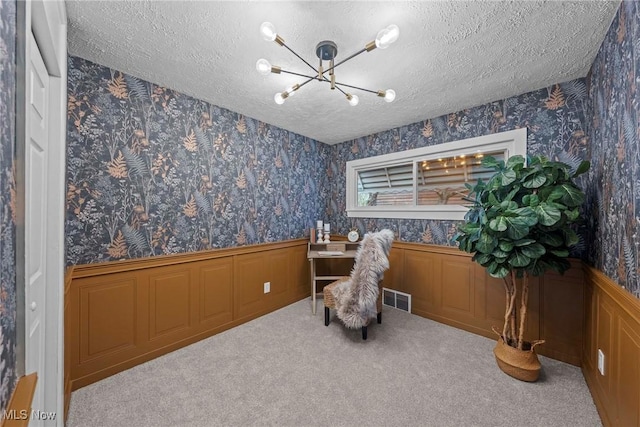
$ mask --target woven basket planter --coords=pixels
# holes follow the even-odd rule
[[[541,365],[533,348],[529,350],[519,350],[506,344],[500,337],[494,350],[497,363],[501,370],[507,374],[521,381],[534,382],[538,380]]]

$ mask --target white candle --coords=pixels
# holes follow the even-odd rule
[[[330,225],[329,223],[325,223],[324,226],[324,231],[326,232],[330,232]]]
[[[317,220],[317,227],[315,228],[322,229],[323,225],[323,221],[321,220]]]

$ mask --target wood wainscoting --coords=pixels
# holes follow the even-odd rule
[[[65,295],[65,397],[69,392],[179,348],[243,323],[294,302],[310,295],[309,282],[310,278],[306,239],[297,239],[283,242],[168,256],[77,266],[70,273],[69,288]],[[263,282],[270,282],[270,293],[263,293]]]
[[[384,286],[412,295],[412,313],[490,338],[497,338],[491,326],[502,327],[505,303],[504,287],[501,280],[490,277],[483,267],[472,261],[470,255],[455,248],[395,241],[390,256],[390,269],[385,273]],[[532,278],[530,284],[529,311],[525,336],[528,340],[545,339],[546,343],[536,348],[537,353],[578,366],[581,364],[584,305],[583,273],[581,261],[571,259],[572,268],[563,275],[548,273],[541,277]]]
[[[63,381],[64,403],[64,420],[67,420],[71,395],[71,359],[72,347],[71,334],[70,332],[73,325],[71,322],[70,307],[70,292],[73,275],[73,265],[65,270],[64,283],[64,307],[63,311],[64,319],[64,368]]]
[[[601,272],[589,266],[585,266],[585,334],[582,370],[603,422],[604,426],[615,426],[636,427],[640,426],[640,301]],[[604,353],[604,375],[600,374],[598,367],[598,349]]]
[[[67,406],[70,392],[106,377],[245,322],[309,296],[310,275],[306,240],[298,239],[284,242],[107,263],[76,266],[67,272],[65,283],[65,395]],[[572,268],[563,275],[548,273],[531,281],[529,312],[526,339],[545,339],[546,343],[536,349],[540,354],[581,367],[605,425],[640,426],[640,302],[598,271],[571,260]],[[490,328],[503,325],[504,289],[501,281],[490,277],[482,267],[471,261],[471,256],[454,248],[396,241],[390,254],[390,268],[385,275],[383,286],[412,294],[412,313],[491,338],[497,338]],[[347,273],[352,261],[328,260],[323,267]],[[606,359],[604,377],[597,371],[597,349],[602,349]],[[271,281],[271,293],[263,294],[263,283]]]

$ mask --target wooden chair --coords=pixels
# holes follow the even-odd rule
[[[378,232],[366,234],[360,244],[355,259],[355,263],[350,276],[343,277],[325,286],[323,290],[325,310],[325,327],[330,324],[330,309],[334,309],[338,318],[350,329],[356,329],[361,328],[363,341],[367,339],[367,327],[372,319],[376,318],[379,324],[382,319],[382,300],[381,283],[384,273],[389,267],[388,255],[395,235],[391,230],[386,229]]]

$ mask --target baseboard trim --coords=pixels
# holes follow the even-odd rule
[[[37,374],[33,373],[19,378],[18,382],[12,395],[5,413],[3,414],[3,418],[0,427],[17,427],[28,426],[30,418],[33,398],[37,381]]]

